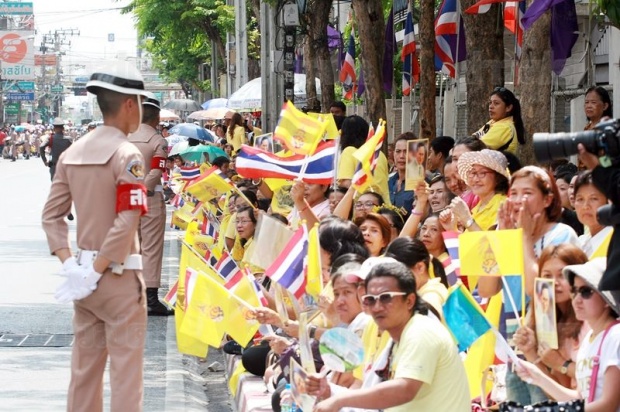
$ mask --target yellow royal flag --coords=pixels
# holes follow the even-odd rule
[[[462,233],[459,237],[459,254],[461,265],[461,275],[474,276],[502,276],[524,274],[523,236],[522,229],[511,229],[512,230],[476,231]]]
[[[380,149],[385,138],[385,121],[380,120],[377,129],[372,137],[369,138],[360,148],[353,152],[353,156],[362,166],[362,167],[367,173],[372,174],[372,160],[377,149]]]
[[[218,168],[213,167],[195,179],[187,186],[186,191],[199,200],[203,202],[208,202],[213,199],[217,199],[232,190],[233,190],[233,185],[221,176]]]
[[[326,113],[321,113],[309,112],[308,115],[321,121],[326,124],[324,136],[324,140],[332,140],[337,139],[340,135],[340,133],[335,122],[334,116],[330,113],[324,114]]]
[[[181,333],[209,346],[219,348],[224,334],[227,328],[227,317],[230,311],[229,306],[229,301],[226,289],[209,276],[202,272],[198,272],[192,295],[186,309],[183,321],[180,328]]]
[[[228,328],[226,331],[233,339],[243,347],[246,347],[259,329],[260,325],[256,319],[256,315],[253,308],[261,305],[251,305],[247,302],[240,299],[237,295],[229,294],[229,302],[228,302],[230,310],[227,319]]]
[[[213,274],[214,270],[211,268],[200,254],[200,253],[187,244],[188,243],[183,242],[181,251],[181,255],[179,265],[179,279],[183,273],[184,274],[188,267],[198,271],[208,274]],[[217,281],[223,285],[224,281],[222,277],[216,274],[212,277]]]
[[[197,271],[191,270],[186,270],[181,273],[178,280],[177,297],[175,308],[175,326],[178,350],[182,353],[194,356],[203,357],[207,357],[208,348],[207,344],[193,337],[183,333],[181,329],[183,325],[187,308],[187,294],[186,285],[190,285],[193,284],[193,280],[197,275]]]
[[[190,222],[194,220],[193,210],[194,206],[189,203],[186,203],[179,209],[173,212],[172,215],[171,225],[178,227],[183,230],[186,230]]]
[[[318,222],[308,233],[309,240],[308,243],[308,254],[306,268],[306,278],[307,276],[306,292],[313,297],[318,300],[318,298],[323,289],[322,282],[322,267],[319,241]]]
[[[283,106],[280,114],[280,118],[273,135],[274,138],[282,142],[288,149],[297,154],[308,155],[312,154],[321,140],[326,128],[326,124],[306,114],[299,110],[288,100]]]
[[[495,357],[495,351],[496,337],[493,330],[489,330],[471,345],[464,361],[464,365],[468,379],[471,400],[481,395],[481,388],[482,374],[489,366],[493,364]],[[498,328],[502,306],[502,294],[498,293],[490,299],[485,312],[485,316],[495,330]],[[491,389],[487,383],[485,395]]]

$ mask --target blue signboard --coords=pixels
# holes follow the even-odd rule
[[[33,15],[33,2],[6,2],[4,3],[0,3],[0,15]]]
[[[35,94],[36,93],[33,92],[29,93],[7,93],[6,96],[7,100],[12,101],[34,101],[35,99]]]
[[[28,81],[19,81],[15,82],[11,82],[13,83],[6,82],[4,86],[5,91],[6,90],[18,92],[29,92],[34,91],[34,82]]]

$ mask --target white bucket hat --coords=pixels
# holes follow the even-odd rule
[[[600,257],[579,265],[568,265],[561,271],[571,286],[573,286],[575,276],[579,276],[586,284],[596,291],[611,308],[618,314],[620,314],[620,306],[613,292],[607,291],[600,291],[598,286],[602,278],[606,268],[606,257]]]
[[[143,78],[136,67],[124,61],[115,61],[115,62],[99,70],[92,74],[86,86],[87,91],[96,95],[100,89],[105,89],[128,95],[146,95]]]

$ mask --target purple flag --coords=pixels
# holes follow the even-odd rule
[[[386,23],[385,40],[383,63],[383,87],[384,91],[391,94],[392,92],[394,68],[394,64],[393,62],[396,42],[394,30],[394,16],[393,9],[392,7]]]
[[[342,47],[342,37],[339,31],[338,31],[329,25],[327,27],[328,46],[330,50],[330,51],[334,49]]]
[[[295,55],[295,66],[294,73],[298,74],[302,74],[304,73],[303,60],[303,53],[298,53],[296,50]]]
[[[538,18],[548,10],[552,7],[563,2],[568,0],[535,0],[527,9],[523,16],[522,21],[524,29],[529,29]]]
[[[358,97],[362,96],[365,90],[365,84],[363,76],[363,69],[360,63],[360,74],[358,79],[357,92]]]
[[[552,69],[558,76],[562,71],[567,60],[571,55],[571,51],[579,36],[578,33],[579,30],[574,0],[566,0],[557,4],[552,7],[551,34],[551,49]]]

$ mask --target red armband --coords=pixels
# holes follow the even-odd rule
[[[166,158],[161,156],[154,156],[151,161],[151,169],[165,170],[166,168]]]
[[[124,211],[131,210],[138,210],[141,212],[141,216],[146,214],[148,210],[147,205],[146,187],[141,184],[130,184],[128,183],[117,186],[116,211],[117,214]]]

